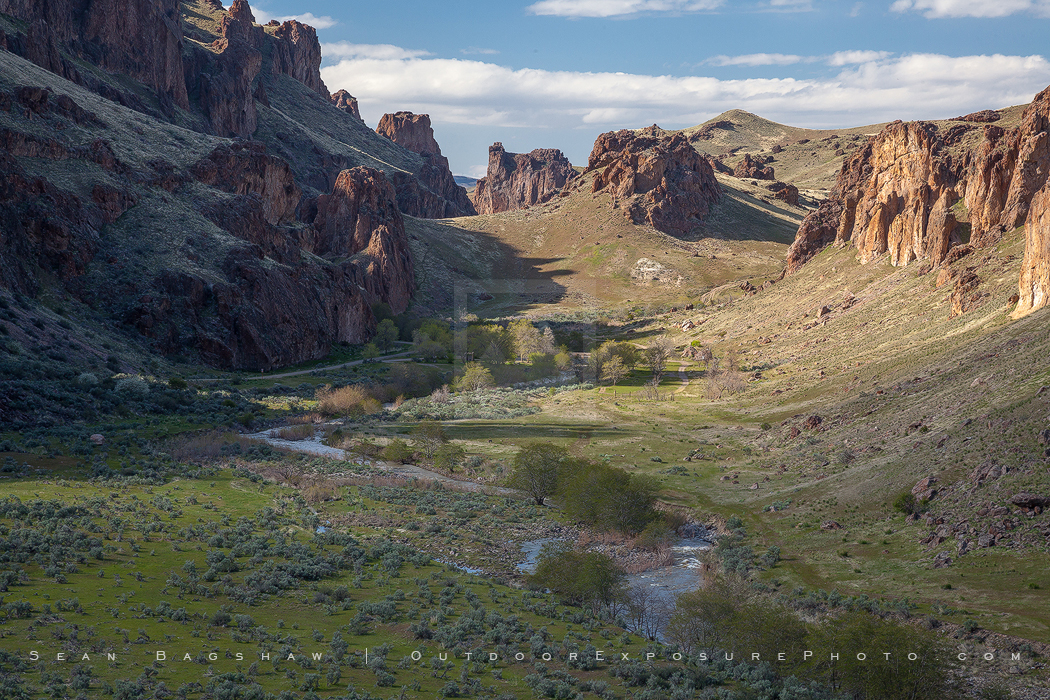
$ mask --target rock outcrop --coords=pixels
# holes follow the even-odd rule
[[[711,166],[690,144],[682,134],[660,136],[626,130],[601,134],[592,148],[586,172],[595,172],[592,192],[607,192],[623,207],[626,218],[637,224],[648,224],[661,231],[675,235],[684,235],[700,224],[721,194]]]
[[[548,201],[578,174],[559,149],[536,149],[526,154],[518,154],[506,152],[500,142],[490,145],[487,175],[477,181],[473,196],[473,202],[478,214],[488,214],[524,208]]]
[[[902,265],[921,258],[937,266],[957,258],[950,251],[967,243],[967,250],[985,248],[998,242],[1004,234],[1025,226],[1026,243],[1019,283],[1019,301],[1013,315],[1021,316],[1045,305],[1050,297],[1050,192],[1047,185],[1050,169],[1050,88],[1042,91],[1024,111],[1019,125],[1007,131],[991,122],[991,116],[980,112],[962,119],[985,123],[981,140],[975,146],[959,150],[956,127],[940,131],[935,124],[920,122],[891,124],[843,163],[836,186],[827,200],[804,220],[788,253],[788,270],[795,271],[826,244],[853,245],[863,263],[887,253],[893,265]],[[979,299],[977,275],[963,275],[953,293],[953,314],[963,313]],[[964,241],[956,214],[962,202],[969,227],[969,242]]]
[[[270,72],[275,75],[286,75],[302,83],[326,99],[329,99],[329,91],[320,76],[321,51],[315,28],[292,19],[284,22],[275,28],[273,34],[274,42],[271,51]],[[242,0],[234,0],[235,4]]]
[[[773,168],[754,158],[749,154],[745,154],[743,159],[737,164],[733,171],[733,175],[738,178],[747,178],[763,180],[775,180],[774,170]]]
[[[345,90],[342,89],[331,95],[331,102],[337,108],[353,116],[358,120],[363,121],[359,111],[358,100]]]
[[[445,218],[474,215],[476,211],[465,190],[455,182],[447,160],[440,152],[440,148],[434,137],[429,115],[419,115],[404,111],[383,115],[376,130],[378,134],[419,155],[423,161],[421,168],[413,173],[397,172],[392,174],[391,180],[396,190],[398,205],[403,213],[420,218]]]

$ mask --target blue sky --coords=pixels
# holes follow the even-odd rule
[[[561,148],[574,164],[584,164],[596,136],[604,131],[650,125],[675,129],[700,123],[728,109],[739,108],[791,125],[824,128],[855,126],[895,119],[944,118],[976,110],[1029,102],[1035,93],[1050,84],[1050,0],[756,0],[529,0],[493,2],[402,0],[345,3],[331,0],[260,0],[251,6],[260,22],[294,16],[316,27],[322,44],[322,76],[332,91],[343,88],[359,98],[363,118],[374,127],[383,113],[402,109],[431,115],[437,139],[456,174],[484,175],[488,145],[497,140],[514,153],[539,148]]]

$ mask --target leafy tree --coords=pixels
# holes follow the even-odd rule
[[[545,544],[538,557],[535,572],[527,578],[531,586],[550,589],[570,603],[578,605],[590,605],[596,614],[602,607],[610,605],[623,596],[624,573],[609,556],[598,552],[578,552],[565,543],[551,543]]]
[[[509,331],[513,340],[514,349],[519,361],[524,359],[530,355],[537,352],[541,352],[542,336],[539,330],[528,320],[523,319],[510,324]]]
[[[648,523],[659,517],[654,507],[659,487],[654,478],[643,475],[633,475],[623,470],[608,465],[581,460],[567,460],[562,467],[562,472],[558,482],[558,494],[563,508],[569,517],[605,530],[616,530],[629,535],[634,535],[643,530]]]
[[[468,362],[463,369],[463,374],[456,383],[456,388],[461,391],[474,391],[494,386],[494,382],[491,371],[478,362]]]
[[[393,349],[395,341],[399,338],[399,331],[396,325],[392,319],[387,318],[383,320],[378,324],[375,336],[372,341],[382,352],[387,352]]]
[[[465,457],[465,452],[463,448],[458,445],[450,443],[444,443],[434,451],[434,467],[440,470],[446,471],[450,473],[454,472],[456,467],[462,463]]]
[[[602,371],[601,380],[610,382],[614,386],[627,375],[629,371],[624,365],[621,359],[617,356],[612,356],[604,365]]]
[[[809,672],[831,686],[833,690],[861,700],[912,700],[918,698],[940,698],[957,697],[954,655],[948,643],[935,634],[910,625],[881,619],[863,612],[855,612],[827,621],[818,627],[810,644],[815,653]],[[859,652],[868,655],[865,660],[857,659]],[[918,659],[908,660],[908,653],[916,654]],[[831,660],[831,653],[839,654],[837,660]]]
[[[408,444],[403,440],[399,438],[395,438],[385,447],[382,454],[384,459],[391,462],[406,463],[412,459],[412,450]]]
[[[362,359],[366,362],[374,360],[380,356],[380,350],[374,343],[370,342],[365,345],[362,349],[361,354]]]
[[[547,443],[533,443],[522,448],[515,457],[513,470],[509,478],[510,485],[526,493],[535,500],[537,505],[543,505],[546,498],[556,493],[557,489],[559,472],[564,462],[569,457],[566,448]]]

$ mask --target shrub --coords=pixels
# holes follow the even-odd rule
[[[411,461],[413,452],[407,442],[399,438],[395,438],[385,447],[382,453],[383,459],[391,462],[404,463]]]
[[[379,412],[383,406],[371,394],[366,388],[360,385],[350,385],[334,389],[329,385],[325,385],[316,391],[315,397],[318,402],[317,410],[327,416],[348,416],[357,418]]]

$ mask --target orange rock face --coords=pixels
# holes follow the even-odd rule
[[[688,233],[704,219],[712,205],[718,201],[720,193],[712,168],[707,159],[700,155],[681,134],[665,136],[623,130],[599,135],[588,160],[587,172],[596,171],[592,192],[607,192],[617,200],[626,200],[623,213],[635,224],[647,224],[667,233],[682,235]]]
[[[1013,316],[1018,317],[1046,305],[1050,297],[1050,198],[1047,185],[1050,172],[1050,88],[1042,91],[1024,111],[1020,124],[1009,131],[990,123],[995,113],[976,113],[963,118],[970,122],[984,122],[983,138],[975,148],[954,156],[946,150],[968,127],[953,126],[941,134],[934,125],[921,122],[892,124],[844,162],[832,195],[804,220],[788,253],[788,270],[794,272],[826,244],[853,245],[863,263],[886,253],[895,266],[922,259],[937,265],[950,263],[971,250],[989,247],[999,241],[1004,234],[1024,225],[1026,238],[1025,253],[1019,280],[1019,300]],[[959,315],[977,303],[979,278],[973,274],[961,276],[952,296],[952,315]],[[952,207],[963,201],[969,216],[970,240],[964,242]]]
[[[557,149],[536,149],[526,154],[507,153],[498,141],[489,148],[489,158],[486,176],[477,182],[472,200],[479,214],[487,214],[524,208],[549,200],[577,175],[568,159]]]

